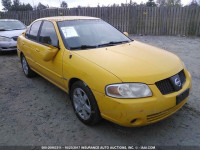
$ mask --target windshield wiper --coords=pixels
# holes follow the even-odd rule
[[[117,44],[129,43],[128,42],[130,41],[112,41],[110,42],[98,45],[98,47],[109,46],[113,46]]]
[[[69,48],[72,50],[81,49],[86,49],[93,48],[97,48],[97,46],[86,45],[82,45],[77,47],[73,47]]]
[[[130,41],[113,41],[108,43],[97,45],[98,46],[87,45],[83,45],[76,47],[72,47],[70,48],[71,50],[82,49],[96,48],[106,46],[113,46],[117,44],[127,43]]]

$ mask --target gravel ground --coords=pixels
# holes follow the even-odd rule
[[[73,111],[68,95],[58,88],[46,80],[39,76],[28,80],[23,74],[19,60],[15,52],[9,53],[4,53],[0,55],[0,138],[0,146],[7,145],[11,146],[59,145],[168,145],[166,146],[173,145],[173,146],[182,145],[188,146],[195,145],[200,146],[200,127],[199,123],[200,119],[200,112],[199,108],[200,104],[200,38],[175,37],[161,36],[133,36],[133,39],[154,45],[174,53],[181,57],[190,72],[191,72],[193,81],[193,87],[187,104],[179,111],[170,117],[164,120],[154,124],[142,127],[132,128],[127,128],[119,126],[104,120],[99,124],[93,127],[89,127],[81,123],[76,117]]]

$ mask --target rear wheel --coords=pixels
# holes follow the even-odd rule
[[[26,75],[26,77],[30,78],[35,76],[37,74],[35,72],[31,70],[28,64],[24,55],[22,55],[21,60],[22,67],[25,75]]]
[[[98,106],[92,92],[89,88],[89,87],[82,83],[84,82],[80,81],[76,81],[72,86],[71,92],[70,93],[70,97],[72,101],[72,104],[76,114],[80,121],[81,121],[85,124],[89,125],[93,125],[99,122],[101,118]]]

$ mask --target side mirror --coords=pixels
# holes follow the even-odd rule
[[[129,36],[128,32],[123,32],[124,35],[128,37]]]
[[[43,59],[45,61],[49,61],[53,59],[56,55],[59,50],[57,47],[52,46],[48,44],[44,44],[50,49],[47,49],[47,51],[45,51]]]

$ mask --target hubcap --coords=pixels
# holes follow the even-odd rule
[[[87,95],[86,94],[81,88],[76,88],[73,93],[73,101],[75,109],[79,116],[84,120],[90,119],[89,118],[91,115],[91,107],[90,102]]]
[[[26,60],[24,56],[22,59],[22,64],[24,73],[27,75],[28,73],[28,65]]]

